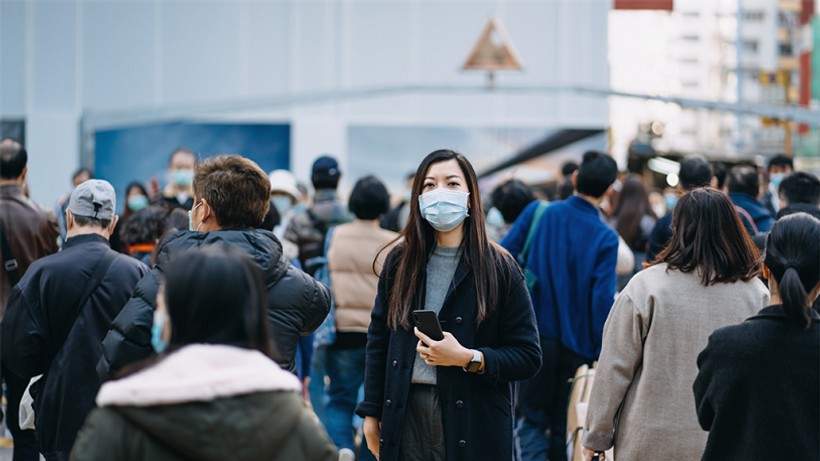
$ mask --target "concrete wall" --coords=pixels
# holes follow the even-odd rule
[[[574,84],[607,85],[607,16],[610,4],[607,0],[563,1],[252,1],[87,1],[3,0],[0,4],[0,118],[24,117],[31,162],[30,184],[35,199],[49,203],[68,187],[71,171],[80,165],[80,124],[83,114],[94,114],[97,121],[121,112],[132,114],[157,107],[186,109],[201,104],[319,91],[407,84],[433,84],[482,85],[485,76],[459,70],[490,14],[498,15],[517,46],[525,71],[499,75],[499,84]],[[347,160],[347,127],[352,124],[437,125],[493,127],[516,126],[553,128],[563,126],[604,126],[607,122],[607,101],[564,94],[524,95],[424,95],[414,94],[356,102],[302,106],[252,113],[236,110],[220,116],[292,122],[292,164],[294,172],[305,179],[312,159],[322,152],[333,152]]]

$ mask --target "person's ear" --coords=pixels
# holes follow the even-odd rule
[[[116,228],[116,226],[119,220],[119,216],[118,215],[114,215],[111,222],[108,227],[109,236],[110,235],[114,235],[114,232]]]
[[[573,187],[573,189],[577,190],[577,184],[578,172],[577,170],[573,172],[571,178],[571,183]]]
[[[19,180],[20,184],[24,184],[25,182],[28,170],[27,164],[26,166],[24,166],[23,170],[19,178]]]
[[[212,215],[212,208],[206,199],[202,198],[201,201],[202,204],[200,208],[204,208],[203,209],[207,208],[207,214],[204,215],[200,221],[200,222],[204,222],[209,219]]]
[[[66,208],[65,213],[66,231],[70,231],[73,228],[74,224],[73,216],[70,211]]]
[[[766,280],[770,279],[771,275],[771,272],[767,265],[764,262],[762,265],[762,274],[763,278],[768,279]]]

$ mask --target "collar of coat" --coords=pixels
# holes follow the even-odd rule
[[[296,377],[278,366],[275,362],[258,351],[223,345],[196,344],[183,347],[156,364],[139,372],[119,380],[107,382],[101,388],[96,399],[98,406],[135,406],[139,407],[211,401],[216,399],[269,391],[299,391],[301,387]]]

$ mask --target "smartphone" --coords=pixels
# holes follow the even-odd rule
[[[431,310],[415,310],[413,313],[414,322],[416,327],[423,333],[433,340],[438,341],[443,340],[444,336],[438,318],[437,313]]]

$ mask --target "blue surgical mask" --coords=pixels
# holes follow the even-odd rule
[[[166,315],[155,312],[151,331],[152,335],[151,343],[154,350],[161,355],[168,347],[168,343],[162,338],[167,318]]]
[[[137,212],[147,207],[149,203],[148,197],[141,195],[135,195],[128,198],[127,206],[134,212]]]
[[[429,222],[432,227],[441,232],[447,232],[454,229],[462,223],[467,216],[469,216],[467,206],[469,193],[441,188],[439,188],[419,196],[419,204],[422,216]]]
[[[193,181],[194,173],[194,169],[178,169],[173,171],[172,176],[172,180],[175,185],[179,187],[187,187],[191,185]]]
[[[292,209],[293,205],[293,201],[290,196],[282,195],[275,195],[271,197],[271,201],[281,216],[287,213]]]
[[[495,227],[502,227],[506,224],[503,216],[501,212],[497,208],[493,207],[488,212],[486,218],[486,222],[488,226]]]
[[[678,196],[676,194],[670,193],[666,193],[668,194],[664,194],[664,200],[666,207],[667,211],[670,212],[673,210],[678,200]]]
[[[783,179],[785,178],[786,174],[782,173],[779,173],[771,175],[770,180],[770,184],[773,186],[774,190],[780,189],[779,188],[779,187]]]

